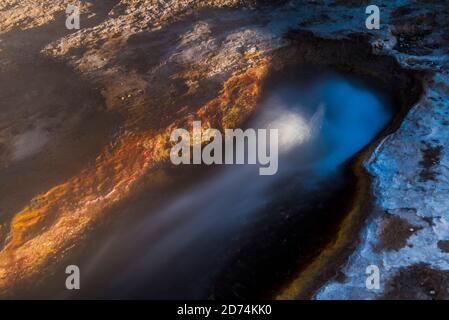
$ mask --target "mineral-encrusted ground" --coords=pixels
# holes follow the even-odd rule
[[[121,201],[166,158],[165,136],[177,121],[188,121],[193,114],[225,127],[243,120],[253,109],[271,54],[277,49],[289,45],[284,36],[290,30],[310,31],[318,38],[345,39],[354,34],[369,35],[373,52],[394,57],[405,68],[426,72],[423,96],[404,118],[399,129],[384,139],[363,165],[372,176],[375,210],[366,213],[366,220],[359,237],[355,234],[350,237],[358,245],[336,277],[323,284],[314,297],[318,299],[379,298],[447,298],[448,245],[449,237],[449,153],[447,149],[449,134],[449,6],[446,1],[378,1],[381,11],[381,30],[366,30],[365,25],[367,1],[222,1],[170,0],[164,1],[134,0],[82,1],[81,31],[65,29],[65,8],[72,0],[7,0],[0,4],[0,153],[0,240],[4,242],[0,256],[0,295],[14,295],[15,286],[25,286],[45,271],[49,263],[67,256],[75,242],[93,226],[110,205]],[[381,290],[366,290],[366,266],[376,264],[381,270]],[[76,164],[67,169],[64,150],[68,143],[78,151]],[[96,138],[75,135],[81,129],[87,132],[93,128],[101,132]],[[29,80],[33,86],[19,90],[21,79]],[[301,293],[291,289],[286,297],[301,297]],[[50,156],[50,164],[42,159],[43,152]]]

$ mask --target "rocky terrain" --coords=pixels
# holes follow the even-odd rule
[[[167,166],[170,146],[168,137],[173,128],[200,118],[204,127],[227,128],[244,123],[252,115],[269,73],[304,57],[313,63],[338,64],[354,72],[369,74],[389,82],[404,102],[401,122],[362,154],[360,176],[369,191],[360,195],[332,242],[305,268],[298,271],[273,298],[360,299],[390,299],[395,298],[448,299],[449,265],[449,201],[447,196],[449,180],[449,154],[446,147],[449,134],[449,6],[446,1],[404,0],[378,1],[381,12],[381,30],[367,30],[365,25],[367,1],[343,0],[302,1],[176,0],[99,0],[79,1],[81,12],[81,30],[65,29],[65,7],[78,1],[56,0],[5,0],[0,5],[0,292],[1,297],[19,297],[54,273],[62,261],[66,261],[112,210],[141,188],[165,183],[172,178],[160,171]],[[381,289],[366,290],[366,267],[375,264],[381,271]],[[407,77],[414,73],[423,85],[418,85]]]

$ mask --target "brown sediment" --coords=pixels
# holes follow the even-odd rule
[[[37,279],[45,278],[44,272],[50,265],[55,264],[76,245],[76,241],[85,236],[84,234],[102,215],[107,209],[126,198],[140,180],[148,174],[150,169],[167,161],[171,149],[170,135],[174,128],[188,128],[194,120],[201,120],[204,131],[212,126],[222,129],[236,126],[250,116],[256,106],[260,93],[262,81],[266,74],[271,59],[267,58],[227,80],[224,84],[223,89],[217,98],[211,100],[198,110],[172,123],[164,129],[124,133],[113,146],[106,147],[96,159],[95,163],[85,169],[78,175],[40,195],[31,200],[28,206],[14,216],[11,223],[9,239],[0,254],[0,296],[15,296],[17,288],[23,287],[24,283],[30,283]]]
[[[418,226],[414,226],[407,221],[397,216],[393,215],[387,213],[384,218],[379,237],[379,242],[374,248],[377,252],[384,251],[397,251],[406,246],[407,244],[407,240],[414,234],[422,228]]]
[[[401,300],[442,300],[449,299],[449,294],[447,290],[449,283],[449,272],[435,269],[426,264],[418,264],[400,269],[396,275],[388,281],[384,295],[379,298],[388,300],[392,299]]]
[[[435,181],[438,174],[435,170],[435,168],[440,162],[441,156],[444,149],[442,145],[433,146],[427,143],[428,144],[424,144],[424,148],[421,149],[422,155],[422,159],[419,163],[422,167],[420,174],[420,179],[423,181]]]
[[[445,252],[449,253],[449,240],[439,240],[437,244],[439,249]]]
[[[367,217],[377,209],[371,187],[372,183],[372,178],[362,164],[372,155],[385,137],[397,130],[409,110],[421,97],[423,91],[421,80],[422,74],[408,70],[402,69],[394,58],[387,56],[378,56],[373,54],[367,39],[356,35],[350,40],[336,40],[314,39],[313,33],[301,33],[289,35],[296,47],[287,55],[295,64],[295,60],[305,61],[312,56],[311,60],[322,65],[329,65],[337,69],[378,80],[381,85],[388,87],[393,91],[394,104],[397,108],[395,117],[386,129],[380,134],[352,160],[351,167],[357,185],[350,209],[345,215],[338,227],[338,231],[333,240],[326,245],[310,263],[304,266],[300,266],[296,276],[284,285],[273,298],[280,300],[297,299],[309,299],[330,279],[339,277],[338,271],[355,249],[359,241],[359,233]],[[313,51],[305,45],[306,41],[312,41]],[[298,55],[298,51],[304,53]],[[316,56],[312,54],[318,52]]]

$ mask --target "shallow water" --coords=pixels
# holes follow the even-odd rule
[[[247,127],[279,129],[279,172],[273,176],[258,176],[258,166],[250,165],[226,166],[191,190],[180,195],[156,213],[128,228],[122,230],[122,234],[111,235],[100,247],[95,256],[82,266],[84,283],[89,283],[90,294],[114,297],[176,298],[192,298],[225,297],[239,295],[237,286],[247,286],[242,292],[243,297],[253,297],[253,293],[263,289],[256,282],[268,281],[262,272],[259,279],[248,279],[261,270],[279,269],[281,280],[286,266],[281,265],[296,261],[296,253],[290,253],[299,239],[308,247],[308,238],[321,236],[312,232],[292,239],[288,234],[281,240],[278,232],[264,234],[264,228],[283,230],[285,224],[290,224],[298,230],[306,229],[310,219],[301,216],[316,213],[316,219],[323,219],[320,210],[327,210],[332,204],[321,204],[332,200],[345,190],[344,164],[372,140],[391,120],[393,113],[376,92],[353,79],[333,74],[328,74],[299,81],[282,81],[273,86],[260,104],[258,114]],[[106,285],[95,280],[97,273],[107,269],[112,256],[125,256],[127,263],[115,268],[116,272]],[[278,266],[264,266],[263,259],[272,261],[278,248],[281,256],[276,262]],[[283,261],[284,254],[282,250],[286,250],[291,257]],[[263,256],[261,263],[252,255]]]

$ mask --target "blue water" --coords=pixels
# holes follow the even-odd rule
[[[306,124],[307,138],[285,148],[283,153],[293,155],[300,164],[294,163],[296,169],[304,168],[317,175],[326,175],[335,172],[346,161],[368,144],[388,123],[392,117],[392,111],[376,93],[352,81],[337,75],[329,75],[312,81],[305,85],[296,83],[290,84],[283,84],[264,100],[262,105],[263,113],[255,123],[256,127],[263,127],[271,123],[281,122],[278,126],[280,137],[294,135],[296,131],[289,128]],[[285,167],[289,168],[292,164],[290,158],[285,158],[285,163],[280,162],[280,168]],[[283,131],[283,126],[288,127]]]

